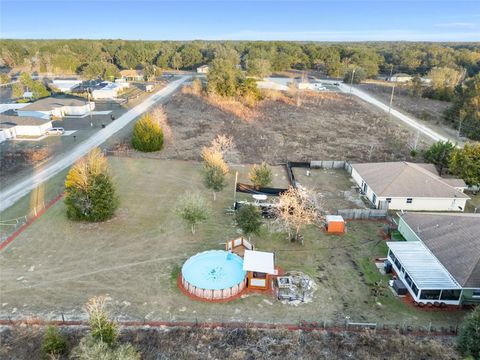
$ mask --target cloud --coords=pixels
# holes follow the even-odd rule
[[[467,22],[451,22],[449,23],[445,23],[435,24],[436,27],[448,28],[453,29],[474,29],[476,28],[476,24],[475,23]]]

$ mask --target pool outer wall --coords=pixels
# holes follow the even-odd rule
[[[183,269],[182,267],[181,276],[181,284],[185,291],[197,298],[208,300],[226,300],[234,297],[238,295],[246,288],[247,280],[247,275],[238,283],[228,288],[222,289],[206,289],[198,287],[192,284],[185,279],[183,275]],[[222,250],[211,250],[203,252],[206,253],[211,251],[226,252]],[[191,257],[193,257],[203,253],[199,253]],[[234,255],[238,257],[235,253]]]
[[[246,277],[239,283],[229,288],[216,290],[199,288],[189,283],[182,275],[181,278],[183,288],[189,293],[195,297],[207,300],[225,300],[234,297],[242,292],[246,287],[247,278]]]

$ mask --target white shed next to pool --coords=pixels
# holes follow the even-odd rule
[[[269,252],[256,251],[252,250],[245,250],[243,266],[243,270],[247,272],[247,287],[257,289],[268,289],[270,276],[278,274],[275,268],[274,254]]]

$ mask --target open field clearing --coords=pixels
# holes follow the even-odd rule
[[[22,233],[0,254],[1,298],[1,314],[3,318],[39,315],[46,318],[59,318],[63,312],[67,319],[84,318],[82,306],[91,296],[107,294],[111,297],[115,315],[121,319],[227,321],[295,323],[302,319],[313,321],[331,320],[341,323],[348,317],[353,321],[367,321],[397,324],[407,323],[428,326],[429,321],[446,326],[456,325],[463,315],[463,311],[423,311],[405,304],[386,288],[375,298],[372,288],[379,288],[375,283],[387,280],[375,269],[372,259],[386,255],[386,246],[380,235],[384,224],[380,222],[348,222],[348,231],[343,237],[328,235],[313,225],[304,230],[305,245],[287,242],[285,233],[277,231],[273,224],[267,223],[260,236],[251,238],[258,250],[275,251],[277,265],[288,271],[295,270],[304,272],[313,277],[318,287],[312,302],[296,307],[280,303],[272,297],[264,295],[252,295],[226,303],[215,304],[194,301],[183,295],[176,285],[176,278],[184,261],[193,254],[210,249],[222,249],[224,241],[239,235],[232,218],[224,212],[232,204],[234,176],[230,175],[229,186],[212,202],[212,193],[205,191],[201,181],[200,164],[193,162],[110,157],[110,161],[120,197],[121,205],[114,218],[104,223],[83,223],[66,220],[64,202],[58,202]],[[210,220],[198,227],[197,233],[193,236],[173,211],[178,196],[186,191],[200,191],[211,201],[212,213]],[[236,166],[231,170],[239,170],[239,179],[245,179],[249,167]],[[277,184],[282,185],[284,174],[280,168],[275,168]]]
[[[172,142],[161,153],[147,155],[170,159],[199,160],[199,148],[206,145],[218,134],[233,135],[235,147],[231,160],[237,163],[253,163],[263,161],[273,164],[290,160],[295,161],[321,159],[330,159],[360,161],[387,161],[408,159],[415,137],[410,130],[393,120],[388,121],[385,115],[358,99],[342,94],[331,93],[303,95],[301,106],[296,106],[293,100],[285,95],[279,95],[278,99],[263,100],[252,109],[245,109],[248,115],[246,119],[235,115],[240,111],[232,106],[220,108],[201,96],[190,94],[178,93],[166,102],[165,107],[172,136]]]
[[[444,111],[452,105],[450,102],[410,96],[408,88],[404,85],[395,87],[394,97],[392,107],[397,110],[408,115],[414,116],[421,124],[425,125],[444,136],[456,138],[457,132],[451,125],[445,121],[443,115]],[[388,105],[390,101],[392,86],[391,82],[387,84],[371,83],[366,83],[355,86],[369,93],[381,101]]]

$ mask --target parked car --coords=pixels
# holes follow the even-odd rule
[[[46,133],[48,135],[61,135],[65,133],[65,131],[63,127],[55,127],[47,130]]]
[[[336,82],[332,85],[339,86],[340,86],[340,83]]]

